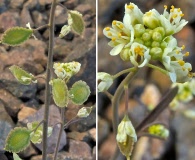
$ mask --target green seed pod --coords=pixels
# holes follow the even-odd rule
[[[160,47],[160,43],[156,41],[153,41],[151,45],[153,47]]]
[[[120,53],[120,56],[123,61],[129,61],[130,59],[129,48],[127,48],[123,49]]]
[[[14,152],[17,153],[24,150],[25,148],[29,146],[30,142],[30,135],[31,131],[30,131],[26,128],[17,127],[9,133],[7,139],[6,138],[5,150],[10,152]]]
[[[14,65],[9,68],[12,73],[18,81],[22,84],[27,85],[31,84],[31,82],[36,82],[34,76],[31,74],[26,72],[26,71],[15,65]]]
[[[70,24],[73,30],[74,31],[78,34],[81,35],[83,33],[85,26],[82,16],[82,14],[81,14],[77,11],[70,11],[68,12],[69,14],[68,18],[69,26]]]
[[[135,38],[134,41],[135,42],[142,44],[144,44],[144,41],[140,38]]]
[[[27,40],[28,40],[31,35],[33,34],[33,30],[20,27],[16,27],[8,29],[3,35],[2,38],[2,40],[1,40],[3,44],[6,44],[10,46],[17,46],[21,44]]]
[[[143,32],[142,39],[143,41],[147,41],[151,40],[151,34],[147,32],[145,32],[144,34]]]
[[[153,47],[152,49],[151,47],[150,54],[151,55],[153,60],[161,60],[162,58],[162,54],[163,52],[161,48],[157,47]]]
[[[162,36],[163,38],[165,35],[165,31],[163,27],[158,27],[154,29],[155,32],[159,32]]]
[[[56,105],[60,107],[64,107],[67,106],[68,102],[68,90],[67,86],[63,80],[61,79],[53,79],[51,82],[52,88],[52,92],[54,101]]]
[[[90,94],[90,90],[88,84],[87,86],[86,82],[82,81],[78,81],[76,82],[75,82],[69,92],[70,96],[71,94],[71,99],[74,104],[81,105],[87,100]]]
[[[152,38],[154,41],[158,41],[158,42],[162,41],[163,37],[162,37],[161,33],[155,31],[154,33],[153,31]]]
[[[141,37],[142,35],[145,31],[144,25],[140,24],[136,24],[134,27],[135,38],[136,37]]]
[[[88,117],[91,112],[93,108],[94,107],[83,107],[78,111],[77,116],[81,118]]]

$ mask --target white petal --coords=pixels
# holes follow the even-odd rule
[[[169,75],[172,82],[175,83],[176,81],[176,73],[174,72],[169,72]]]
[[[124,48],[125,44],[120,44],[115,47],[110,51],[110,55],[115,56],[119,54],[122,50]]]

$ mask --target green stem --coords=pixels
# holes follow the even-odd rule
[[[57,4],[57,0],[53,0],[50,12],[49,27],[49,39],[48,56],[48,61],[46,71],[46,86],[45,103],[44,115],[43,132],[43,145],[42,160],[46,160],[47,158],[47,136],[48,124],[49,110],[51,91],[51,87],[49,83],[51,77],[52,67],[53,54],[54,38],[54,29],[55,9]]]
[[[126,85],[128,86],[130,84],[132,80],[135,76],[135,75],[138,71],[137,67],[134,71],[134,72],[129,73],[126,77],[120,84],[117,89],[114,95],[112,100],[113,116],[113,128],[115,136],[117,134],[118,118],[118,108],[120,99],[122,94],[124,90],[124,86]]]
[[[147,64],[148,67],[158,70],[164,74],[168,75],[166,74],[169,73],[165,70],[157,66],[151,64]]]
[[[126,85],[124,86],[125,94],[125,113],[128,114],[128,102],[129,98],[128,85]]]
[[[64,107],[62,108],[61,109],[61,121],[63,122],[59,123],[62,125],[60,125],[60,129],[58,138],[55,150],[54,155],[54,156],[53,160],[56,160],[57,158],[59,146],[62,134],[64,127],[63,128],[64,124],[65,115],[64,117],[65,113],[65,107]]]
[[[37,31],[42,29],[45,28],[49,27],[49,24],[45,24],[45,25],[39,27],[35,29],[33,29],[33,31]]]
[[[133,68],[130,68],[123,70],[112,76],[113,78],[114,79],[115,79],[123,74],[131,72],[133,72],[137,69],[135,67],[131,67]]]

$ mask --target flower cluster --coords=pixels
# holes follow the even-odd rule
[[[170,105],[173,110],[175,110],[178,106],[180,102],[186,103],[192,100],[195,94],[195,79],[191,79],[193,80],[183,83],[177,83],[173,84],[173,88],[174,86],[178,86],[179,89],[177,94],[173,100]]]
[[[68,79],[72,77],[74,75],[79,72],[81,66],[82,65],[78,62],[72,61],[74,62],[64,63],[54,63],[53,67],[54,69],[54,71],[58,78],[63,79],[67,78]]]
[[[191,79],[193,75],[190,71],[192,70],[191,64],[184,61],[184,57],[189,56],[189,52],[182,53],[185,47],[184,45],[180,47],[177,44],[177,40],[172,36],[181,30],[188,22],[182,18],[184,15],[180,8],[176,8],[172,5],[169,13],[167,10],[167,6],[164,6],[164,11],[161,15],[157,10],[153,9],[145,13],[143,13],[135,4],[131,3],[129,5],[125,4],[125,14],[122,22],[114,20],[112,23],[112,27],[108,27],[104,28],[103,32],[106,37],[110,39],[109,46],[114,47],[109,53],[114,56],[120,54],[121,59],[125,61],[130,61],[134,66],[138,67],[142,67],[148,65],[152,60],[156,60],[162,63],[163,68],[173,82],[184,82]]]
[[[169,130],[162,125],[160,124],[157,124],[153,125],[148,128],[148,132],[152,135],[158,136],[162,138],[167,138],[169,135]]]

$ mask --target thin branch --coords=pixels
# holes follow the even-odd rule
[[[64,117],[65,113],[65,107],[64,107],[62,108],[61,109],[61,121],[60,125],[61,123],[60,128],[58,138],[55,150],[54,155],[54,156],[53,160],[56,160],[57,159],[58,151],[59,146],[62,134],[64,127],[63,129],[64,123],[65,115]]]
[[[48,61],[46,71],[46,86],[45,103],[44,115],[43,132],[43,145],[42,160],[46,160],[47,158],[47,136],[48,124],[49,110],[51,91],[51,87],[49,83],[51,76],[53,61],[52,63],[53,58],[53,54],[54,38],[54,27],[55,13],[55,9],[57,4],[57,0],[53,0],[50,12],[49,27],[49,39],[48,56]]]
[[[126,73],[133,72],[137,69],[135,67],[131,67],[133,68],[130,68],[123,70],[112,76],[114,79],[115,79],[120,76]]]
[[[113,97],[114,96],[107,91],[102,92],[105,93],[110,100],[112,100]]]
[[[166,109],[169,105],[169,104],[173,99],[177,93],[178,91],[178,87],[173,87],[175,88],[170,89],[162,99],[159,104],[155,107],[155,109],[150,112],[136,128],[137,135],[145,126],[146,126],[151,123]]]
[[[46,24],[37,28],[33,29],[33,31],[37,31],[42,29],[50,27],[49,26],[49,24]]]

